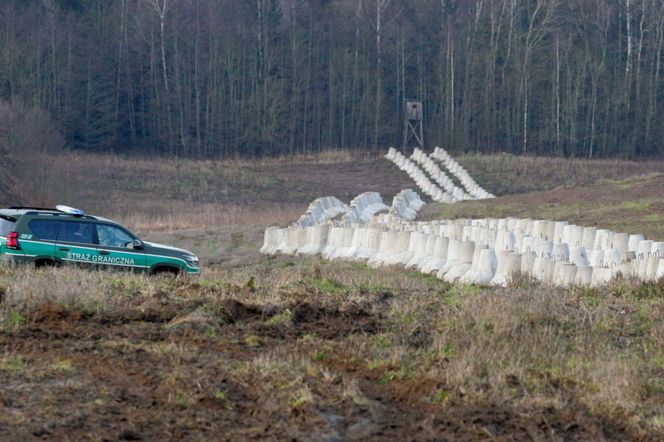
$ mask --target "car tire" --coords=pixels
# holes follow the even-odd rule
[[[152,271],[152,275],[160,278],[167,279],[173,279],[177,278],[180,272],[178,270],[168,267],[162,267],[156,269]]]

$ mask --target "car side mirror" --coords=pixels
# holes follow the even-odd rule
[[[136,238],[133,242],[133,248],[137,250],[141,250],[145,247],[144,246],[141,240],[137,239]]]

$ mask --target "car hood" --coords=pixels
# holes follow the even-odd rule
[[[183,255],[189,255],[196,256],[194,253],[187,250],[161,244],[145,241],[143,241],[145,248],[145,253],[159,254],[167,256],[181,257]]]

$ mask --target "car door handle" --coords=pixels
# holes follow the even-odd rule
[[[62,247],[58,249],[61,251],[70,251],[70,249],[65,247]]]
[[[104,250],[100,250],[99,253],[101,255],[108,255],[111,253],[108,251]]]

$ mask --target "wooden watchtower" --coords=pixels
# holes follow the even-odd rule
[[[410,100],[406,100],[405,118],[404,125],[403,148],[411,147],[408,145],[413,138],[417,143],[416,147],[424,147],[423,128],[423,103],[420,101]]]

